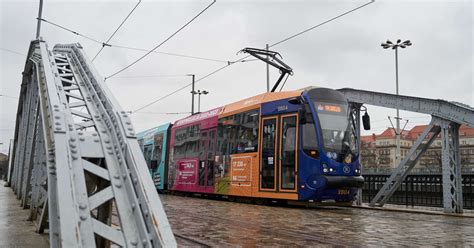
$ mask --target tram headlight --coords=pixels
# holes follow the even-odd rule
[[[323,172],[326,173],[328,172],[328,169],[327,168],[323,168]]]
[[[329,172],[333,172],[335,170],[333,168],[329,168]]]

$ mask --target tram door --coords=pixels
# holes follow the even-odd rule
[[[201,130],[201,141],[199,149],[200,151],[198,173],[199,178],[198,183],[201,186],[209,187],[209,186],[213,187],[214,179],[214,161],[216,145],[216,139],[217,137],[215,129],[210,130]]]
[[[261,135],[261,139],[260,184],[260,191],[286,192],[295,192],[297,179],[297,164],[298,124],[297,114],[287,114],[262,118]]]

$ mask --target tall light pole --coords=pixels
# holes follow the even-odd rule
[[[201,90],[194,91],[194,89],[191,93],[194,95],[197,94],[198,96],[198,114],[200,111],[200,98],[201,94],[207,95],[209,92],[205,90],[201,91]]]
[[[187,76],[191,76],[192,78],[192,91],[190,92],[192,95],[191,113],[193,116],[194,112],[194,97],[195,93],[194,95],[195,89],[194,91],[195,81],[195,75],[193,74],[187,74]]]
[[[405,48],[412,45],[411,41],[407,40],[402,42],[399,38],[396,43],[394,43],[389,40],[388,40],[380,45],[385,49],[392,48],[392,50],[395,50],[395,56],[396,78],[396,95],[399,95],[398,69],[398,48]],[[396,144],[396,148],[395,161],[396,165],[398,165],[400,161],[400,134],[401,136],[400,129],[400,123],[399,110],[397,107],[396,112]]]

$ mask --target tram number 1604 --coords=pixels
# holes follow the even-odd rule
[[[349,189],[338,189],[337,194],[340,195],[349,195],[350,193]]]

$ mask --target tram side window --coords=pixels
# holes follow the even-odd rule
[[[160,134],[155,135],[154,140],[155,150],[154,148],[155,155],[155,159],[158,166],[161,163],[163,151],[163,133],[158,133]]]
[[[305,153],[310,156],[314,158],[319,158],[319,151],[317,139],[316,130],[313,117],[310,109],[308,105],[309,104],[305,104],[306,116],[305,115],[306,122],[302,126],[301,130],[302,134],[301,133],[302,139],[302,147]]]
[[[219,122],[219,126],[222,131],[222,142],[220,142],[221,148],[220,150],[224,156],[225,155],[242,153],[251,152],[256,152],[258,144],[258,131],[259,109],[236,114],[223,118]]]
[[[185,127],[175,130],[174,145],[174,153],[173,155],[174,159],[186,158],[193,157],[199,157],[199,152],[200,132],[199,125],[192,125],[194,126]]]

